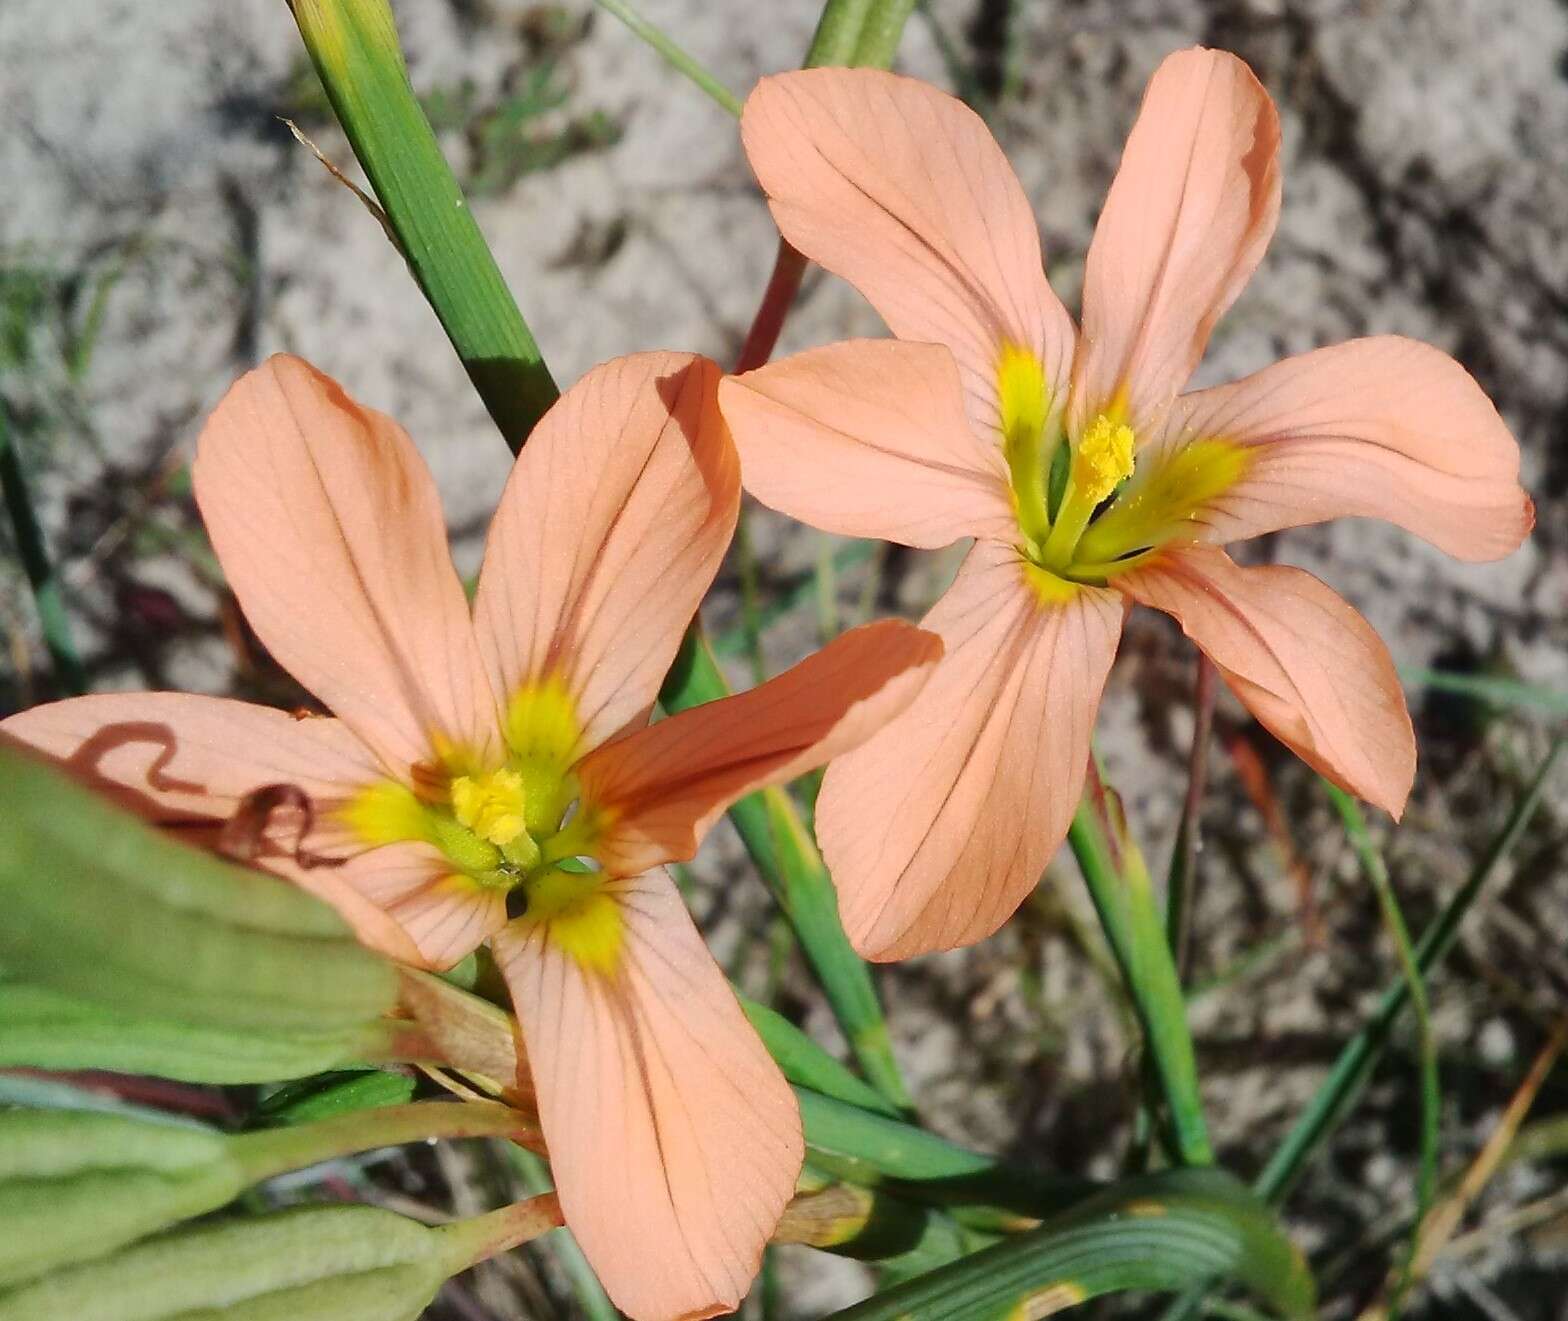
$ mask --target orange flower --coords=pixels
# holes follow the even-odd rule
[[[853,944],[871,958],[896,958],[972,942],[997,930],[1029,892],[1064,836],[1082,789],[1094,716],[1128,606],[1135,600],[1171,613],[1261,722],[1328,778],[1398,816],[1414,776],[1414,736],[1389,653],[1361,616],[1317,579],[1291,567],[1238,567],[1217,544],[1348,514],[1387,518],[1465,560],[1497,559],[1519,546],[1534,517],[1518,481],[1519,449],[1478,385],[1448,356],[1412,340],[1379,336],[1305,354],[1227,386],[1180,395],[1213,327],[1261,258],[1279,213],[1278,122],[1271,100],[1247,67],[1229,54],[1193,48],[1170,56],[1153,76],[1088,252],[1080,334],[1044,278],[1036,224],[1019,183],[982,121],[955,100],[913,80],[871,70],[814,70],[763,79],[744,107],[743,142],[785,239],[867,295],[901,342],[856,341],[815,350],[723,383],[720,402],[735,435],[747,488],[765,503],[829,531],[930,547],[976,538],[956,582],[923,622],[948,648],[921,701],[827,771],[816,820]]]
[[[742,695],[647,724],[659,685],[731,539],[739,505],[738,462],[716,406],[717,366],[685,355],[644,353],[593,370],[550,411],[514,468],[491,528],[472,615],[450,558],[435,486],[407,434],[298,358],[276,357],[240,380],[216,409],[199,442],[194,487],[210,536],[248,619],[269,650],[338,717],[304,718],[232,700],[164,693],[89,696],[35,709],[0,723],[0,734],[44,752],[160,824],[209,831],[281,802],[252,824],[256,862],[331,901],[367,943],[411,964],[447,967],[490,937],[522,1024],[564,1214],[619,1308],[636,1318],[706,1317],[738,1305],[798,1175],[803,1149],[796,1101],[743,1015],[661,864],[691,857],[715,817],[745,792],[787,780],[857,743],[910,700],[941,652],[937,639],[895,620],[855,630],[785,674]]]

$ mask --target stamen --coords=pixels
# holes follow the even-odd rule
[[[1134,471],[1135,434],[1129,425],[1102,412],[1090,424],[1079,438],[1075,447],[1066,493],[1038,559],[1044,566],[1060,574],[1066,571],[1097,507]]]
[[[526,797],[522,777],[516,771],[502,769],[477,777],[462,776],[453,780],[450,789],[453,812],[458,822],[492,844],[502,847],[513,843],[525,830]]]

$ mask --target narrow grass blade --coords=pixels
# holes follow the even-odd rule
[[[73,641],[57,575],[50,558],[18,450],[10,434],[8,416],[0,400],[0,486],[10,518],[17,551],[32,592],[45,645],[50,655],[59,688],[66,694],[79,694],[87,690],[86,674]]]
[[[597,4],[620,20],[625,26],[654,50],[674,69],[686,77],[730,115],[738,117],[741,111],[741,102],[720,80],[661,29],[647,20],[631,5],[622,0],[596,0]]]
[[[516,451],[558,392],[536,343],[498,269],[410,85],[388,0],[289,0],[301,35],[339,120],[398,239],[411,270],[446,331],[474,385],[509,445]]]
[[[1041,1317],[1105,1294],[1127,1290],[1173,1290],[1215,1276],[1240,1281],[1285,1317],[1311,1317],[1315,1302],[1314,1283],[1300,1255],[1276,1227],[1269,1212],[1232,1177],[1218,1170],[1173,1170],[1117,1184],[1034,1231],[996,1245],[835,1314],[831,1321],[997,1321],[1005,1317]]]
[[[864,1073],[881,1094],[901,1110],[911,1105],[892,1053],[890,1037],[869,969],[852,948],[841,924],[833,885],[792,800],[780,789],[747,796],[730,809],[730,818],[793,928]],[[728,695],[730,689],[705,639],[694,629],[689,632],[660,694],[661,703],[673,713]]]
[[[858,1108],[896,1118],[900,1115],[899,1109],[827,1052],[809,1036],[773,1010],[739,995],[742,1009],[789,1081]]]
[[[1464,674],[1438,670],[1401,667],[1400,676],[1407,683],[1471,698],[1499,708],[1539,712],[1551,717],[1568,718],[1568,694],[1554,689],[1500,676]]]
[[[1329,794],[1367,878],[1375,890],[1386,929],[1394,946],[1417,1027],[1421,1101],[1420,1160],[1417,1181],[1417,1220],[1424,1218],[1432,1203],[1438,1172],[1439,1129],[1441,1108],[1440,1080],[1427,991],[1408,930],[1383,858],[1372,839],[1360,807],[1350,795],[1325,781]]]
[[[1403,978],[1384,994],[1370,1022],[1343,1048],[1330,1074],[1254,1184],[1255,1191],[1271,1203],[1278,1203],[1291,1190],[1306,1164],[1355,1105],[1410,998],[1408,986]],[[1423,976],[1429,976],[1452,948],[1462,922],[1499,864],[1514,846],[1537,809],[1565,741],[1557,739],[1504,826],[1461,889],[1449,901],[1415,946],[1416,965]]]

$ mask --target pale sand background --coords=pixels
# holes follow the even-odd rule
[[[0,1],[0,379],[61,560],[78,630],[99,687],[177,687],[289,700],[293,693],[265,666],[239,675],[179,472],[202,417],[233,376],[272,350],[300,351],[410,428],[438,473],[461,564],[471,569],[507,460],[433,318],[375,225],[287,135],[275,116],[294,113],[339,162],[350,152],[319,112],[283,0]],[[1541,522],[1532,544],[1499,566],[1461,566],[1393,528],[1353,522],[1283,535],[1269,553],[1317,571],[1368,613],[1402,665],[1493,669],[1568,692],[1568,6],[1553,0],[1137,0],[1019,1],[1005,44],[1007,4],[952,0],[911,21],[901,67],[977,95],[1037,206],[1053,281],[1073,306],[1092,225],[1146,77],[1165,52],[1192,42],[1229,46],[1250,60],[1282,106],[1285,142],[1285,215],[1263,268],[1217,334],[1201,378],[1222,381],[1294,352],[1366,332],[1410,333],[1452,350],[1480,377],[1520,436]],[[445,134],[477,215],[560,381],[628,349],[675,346],[732,358],[766,277],[775,242],[727,117],[606,16],[486,0],[422,0],[397,6],[416,87],[454,103],[471,80],[464,120],[515,110],[527,81],[548,59],[565,105],[528,122],[528,136],[576,140],[563,163],[507,181],[505,153]],[[927,1115],[946,1133],[1054,1166],[1113,1173],[1125,1107],[1123,1031],[1073,931],[1085,916],[1069,863],[1036,906],[982,948],[898,968],[884,978],[901,1055]],[[1196,1008],[1216,1137],[1239,1170],[1257,1168],[1392,965],[1353,865],[1309,776],[1259,739],[1329,916],[1326,947],[1284,955]],[[1560,779],[1548,809],[1436,990],[1448,1078],[1447,1159],[1455,1166],[1497,1114],[1568,987],[1568,889],[1559,858],[1568,781]],[[1389,852],[1417,925],[1459,880],[1545,744],[1545,725],[1412,691],[1425,757],[1412,812]],[[1101,718],[1101,749],[1160,871],[1179,796],[1192,657],[1162,622],[1136,615]],[[1224,753],[1216,750],[1197,937],[1200,976],[1297,923],[1294,889]],[[1368,1225],[1390,1225],[1409,1195],[1413,1089],[1399,1064],[1293,1206],[1304,1244],[1331,1254]],[[799,62],[817,6],[647,0],[644,8],[741,94],[757,76]],[[1495,1245],[1439,1272],[1436,1317],[1565,1317],[1562,1230]],[[768,987],[768,902],[724,836],[705,854],[697,903],[720,951],[754,991]],[[47,696],[49,682],[29,600],[7,549],[0,561],[0,710]],[[814,274],[788,329],[784,349],[881,330],[854,291]],[[816,538],[763,512],[753,523],[769,587],[791,582],[814,562]],[[941,585],[952,555],[891,560],[878,607],[919,612]],[[858,1268],[812,1256],[797,1264],[791,1314],[810,1315],[856,1286]],[[834,1030],[798,966],[788,965],[778,1001],[827,1041]],[[1561,1180],[1561,1165],[1516,1172],[1497,1187],[1495,1207],[1530,1201]],[[1377,1258],[1351,1256],[1324,1315],[1339,1315],[1377,1279]],[[769,662],[782,666],[815,642],[809,610],[768,634]],[[103,312],[90,359],[73,374],[68,365],[96,301]],[[732,576],[710,606],[716,627],[736,619]],[[842,609],[854,619],[865,571],[843,576]],[[1566,1104],[1560,1082],[1542,1098],[1543,1114]],[[1240,709],[1225,701],[1221,727],[1242,730]]]

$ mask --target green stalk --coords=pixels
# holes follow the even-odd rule
[[[598,5],[613,15],[664,59],[673,68],[687,78],[729,114],[739,117],[742,103],[719,79],[664,32],[646,19],[632,6],[623,0],[595,0]]]
[[[508,1137],[515,1141],[538,1144],[538,1127],[520,1112],[504,1105],[487,1102],[437,1102],[431,1101],[364,1110],[308,1124],[242,1134],[229,1139],[230,1151],[251,1183],[351,1153],[436,1138]]]
[[[557,387],[483,237],[411,87],[388,0],[288,0],[304,42],[340,122],[420,286],[438,316],[483,402],[514,453],[558,394]]]
[[[827,0],[805,61],[805,67],[838,66],[887,67],[892,63],[904,26],[914,7],[914,0]]]
[[[73,641],[57,575],[51,562],[18,452],[10,435],[4,402],[0,400],[0,485],[9,514],[19,556],[32,592],[45,645],[50,655],[59,689],[74,696],[87,690],[87,678]]]
[[[1181,987],[1146,868],[1120,820],[1120,807],[1109,792],[1098,803],[1098,771],[1091,767],[1091,787],[1067,835],[1135,1008],[1166,1105],[1174,1146],[1183,1165],[1211,1165],[1213,1158],[1202,1110],[1195,1057]]]
[[[1367,878],[1374,888],[1388,934],[1393,942],[1416,1023],[1421,1086],[1420,1162],[1417,1181],[1416,1228],[1420,1226],[1432,1203],[1437,1178],[1441,1096],[1438,1066],[1428,995],[1404,917],[1392,887],[1384,859],[1371,838],[1364,816],[1354,798],[1325,780],[1326,787]]]

